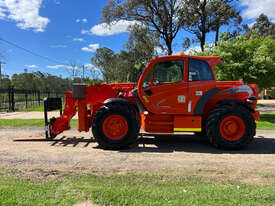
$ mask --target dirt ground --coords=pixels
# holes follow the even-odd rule
[[[91,138],[91,133],[79,133],[75,130],[65,132],[51,141],[46,141],[43,139],[44,133],[43,128],[0,128],[0,168],[11,168],[16,169],[26,176],[38,178],[53,177],[61,172],[72,173],[84,173],[92,172],[102,174],[126,173],[131,172],[174,174],[178,174],[199,175],[222,180],[227,179],[245,182],[275,183],[275,131],[258,131],[255,139],[246,149],[239,151],[222,151],[211,147],[205,138],[187,134],[160,141],[148,136],[146,136],[140,139],[137,146],[129,150],[115,151],[108,151],[97,148],[97,144]],[[12,141],[18,137],[21,141]]]
[[[258,102],[259,104],[263,104],[264,106],[257,109],[258,111],[259,109],[260,113],[270,113],[275,112],[275,100],[259,100]]]

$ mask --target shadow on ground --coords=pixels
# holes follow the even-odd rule
[[[139,139],[136,144],[132,145],[130,149],[123,150],[119,150],[119,152],[128,153],[137,153],[141,152],[156,153],[171,153],[177,151],[192,153],[198,153],[221,154],[275,154],[275,138],[266,138],[262,136],[256,137],[252,143],[251,143],[245,148],[241,150],[230,151],[226,150],[220,150],[212,147],[209,143],[206,137],[204,137],[193,135],[174,135],[172,136],[165,136],[161,138],[154,138],[150,136],[145,136]],[[92,139],[88,139],[83,137],[69,137],[63,136],[60,138],[47,141],[52,146],[65,146],[82,147],[91,147],[91,149],[101,149],[94,145],[89,145],[96,142]],[[45,141],[45,139],[38,139],[34,140],[30,139],[23,140],[16,140],[19,141]]]
[[[211,146],[206,137],[202,137],[194,135],[177,135],[175,136],[166,137],[162,139],[150,138],[144,138],[140,139],[138,143],[139,143],[138,147],[127,150],[122,150],[119,152],[148,152],[153,153],[151,152],[162,153],[169,153],[177,151],[181,151],[191,153],[198,153],[221,154],[275,154],[275,138],[265,138],[262,136],[255,138],[253,142],[252,142],[245,148],[241,150],[223,150],[217,149]]]

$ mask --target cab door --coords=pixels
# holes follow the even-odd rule
[[[215,77],[208,63],[205,61],[198,59],[193,58],[189,58],[188,61],[188,94],[189,98],[188,103],[188,114],[190,114],[201,115],[204,105],[209,98],[216,92],[216,82]]]
[[[185,70],[186,64],[185,58],[180,59],[173,59],[169,58],[169,59],[156,62],[157,63],[152,64],[144,79],[143,85],[139,85],[140,93],[140,98],[145,107],[151,112],[155,114],[183,114],[187,112],[187,101],[188,103],[187,95],[188,91],[187,76],[187,71]]]

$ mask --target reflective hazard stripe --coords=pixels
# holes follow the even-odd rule
[[[178,131],[178,132],[182,131],[182,132],[186,131],[195,132],[201,132],[201,128],[174,128],[174,131]]]

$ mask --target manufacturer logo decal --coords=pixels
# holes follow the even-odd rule
[[[201,91],[196,91],[195,95],[196,93],[196,96],[202,96],[203,94],[203,92]]]
[[[185,103],[186,101],[186,97],[182,95],[183,96],[178,96],[178,103]]]

